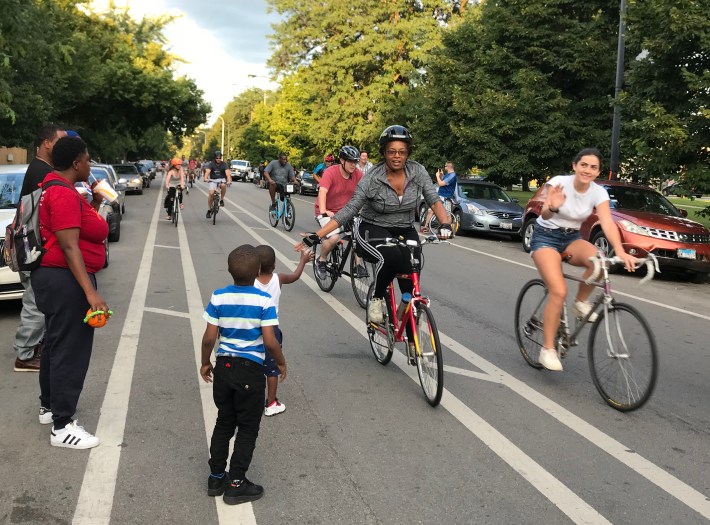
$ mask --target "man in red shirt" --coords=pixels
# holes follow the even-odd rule
[[[363,175],[356,165],[361,155],[355,146],[345,145],[339,151],[339,164],[331,166],[324,171],[319,184],[319,191],[315,206],[316,219],[321,227],[328,223],[335,214],[349,202],[353,195],[356,187]],[[340,239],[341,227],[333,232],[323,239],[319,258],[314,262],[319,279],[326,279],[326,261],[329,254]]]

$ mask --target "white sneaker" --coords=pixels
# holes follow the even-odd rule
[[[264,408],[264,416],[273,416],[284,412],[286,409],[285,405],[279,402],[277,398],[276,400]]]
[[[577,317],[583,318],[589,313],[593,306],[589,302],[583,301],[575,301],[574,305],[573,312]],[[598,317],[598,313],[592,313],[592,315],[588,318],[587,322],[591,323],[595,321]]]
[[[543,347],[540,351],[539,358],[539,362],[542,366],[548,370],[553,371],[562,371],[563,369],[562,365],[557,354],[556,350],[552,349],[548,349]]]
[[[74,420],[61,430],[52,430],[49,443],[53,446],[77,449],[87,449],[95,447],[99,444],[99,439],[88,432]]]
[[[39,412],[39,423],[43,425],[50,424],[53,422],[53,414],[50,409],[47,409],[43,407],[40,407]]]
[[[384,300],[380,298],[372,298],[368,306],[367,311],[367,317],[369,321],[378,324],[384,323]]]

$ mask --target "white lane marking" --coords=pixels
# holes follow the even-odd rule
[[[153,246],[155,242],[158,220],[162,202],[159,193],[144,247],[143,253],[132,294],[101,409],[101,414],[98,421],[96,433],[101,442],[99,446],[91,449],[72,523],[76,525],[103,525],[109,523],[113,504],[117,475],[122,447],[134,369],[153,257]]]
[[[144,307],[144,311],[159,314],[177,317],[184,318],[190,318],[190,314],[186,312],[183,312],[158,308],[150,307]]]
[[[212,385],[204,382],[199,375],[199,371],[201,364],[201,345],[202,337],[206,324],[202,319],[204,307],[184,225],[184,221],[179,221],[178,226],[178,235],[188,308],[196,366],[195,374],[201,400],[208,450],[217,415],[217,410],[212,397]],[[224,525],[256,525],[256,520],[251,502],[233,506],[226,505],[221,497],[216,497],[215,501],[219,524]],[[233,215],[229,211],[222,209],[226,214]]]
[[[587,439],[591,443],[607,453],[686,505],[706,518],[710,520],[710,499],[701,493],[635,452],[631,452],[629,448],[538,392],[443,333],[439,332],[442,343],[481,370],[494,377],[501,377],[501,382],[525,399],[531,402],[558,421]],[[301,279],[320,297],[344,318],[352,313],[342,304],[329,295],[319,293],[313,280],[304,274]],[[285,240],[294,241],[279,230],[271,229]],[[356,325],[349,321],[358,332],[362,333],[362,320]],[[288,259],[277,251],[277,257],[287,264]],[[248,232],[247,226],[239,220],[240,225]],[[253,220],[263,222],[251,213]],[[477,252],[487,256],[484,252]]]
[[[180,247],[179,246],[161,245],[157,244],[153,246],[156,248],[175,249],[180,249]]]
[[[442,405],[446,409],[497,455],[531,484],[574,522],[580,524],[606,524],[610,523],[593,508],[495,429],[451,393],[445,389]],[[316,283],[310,276],[303,274],[300,280],[353,327],[355,331],[365,337],[363,320],[357,316],[331,295],[320,293]],[[418,383],[418,378],[406,361],[403,355],[398,350],[393,357],[393,362],[413,380]],[[259,243],[266,244],[266,240],[257,234],[250,232],[249,226],[229,212],[225,213],[246,232],[251,234]],[[291,263],[288,257],[275,249],[276,257],[293,271]],[[258,221],[256,217],[244,210],[249,215]]]
[[[497,383],[501,383],[502,381],[486,373],[472,371],[470,370],[444,365],[444,371],[448,373],[460,375],[480,380]]]

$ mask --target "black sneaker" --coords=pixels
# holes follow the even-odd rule
[[[274,202],[270,205],[269,210],[272,211],[276,211],[277,209],[277,207],[276,202]]]
[[[316,261],[316,271],[318,278],[322,281],[326,279],[327,275],[327,262],[319,260]]]
[[[263,487],[255,484],[245,478],[242,480],[231,480],[226,486],[223,498],[224,504],[234,505],[257,500],[262,497],[264,492]]]
[[[211,474],[208,478],[208,496],[212,497],[221,496],[225,491],[225,489],[228,483],[228,476],[224,472],[221,477],[216,477]]]
[[[206,212],[206,218],[209,219],[210,219],[212,215],[212,211],[211,209]]]
[[[220,207],[224,207],[224,200],[222,199],[220,199]]]

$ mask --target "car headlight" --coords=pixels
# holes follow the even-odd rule
[[[646,227],[640,226],[630,221],[626,220],[620,220],[618,223],[624,230],[630,233],[641,235],[650,236],[650,233]]]
[[[122,184],[124,184],[128,182],[128,179],[121,177],[123,178],[119,178],[118,182]]]
[[[143,181],[139,178],[134,178],[132,182],[135,183],[140,183]]]
[[[479,208],[472,204],[468,203],[467,202],[466,207],[469,213],[476,215],[483,215],[483,213]]]

